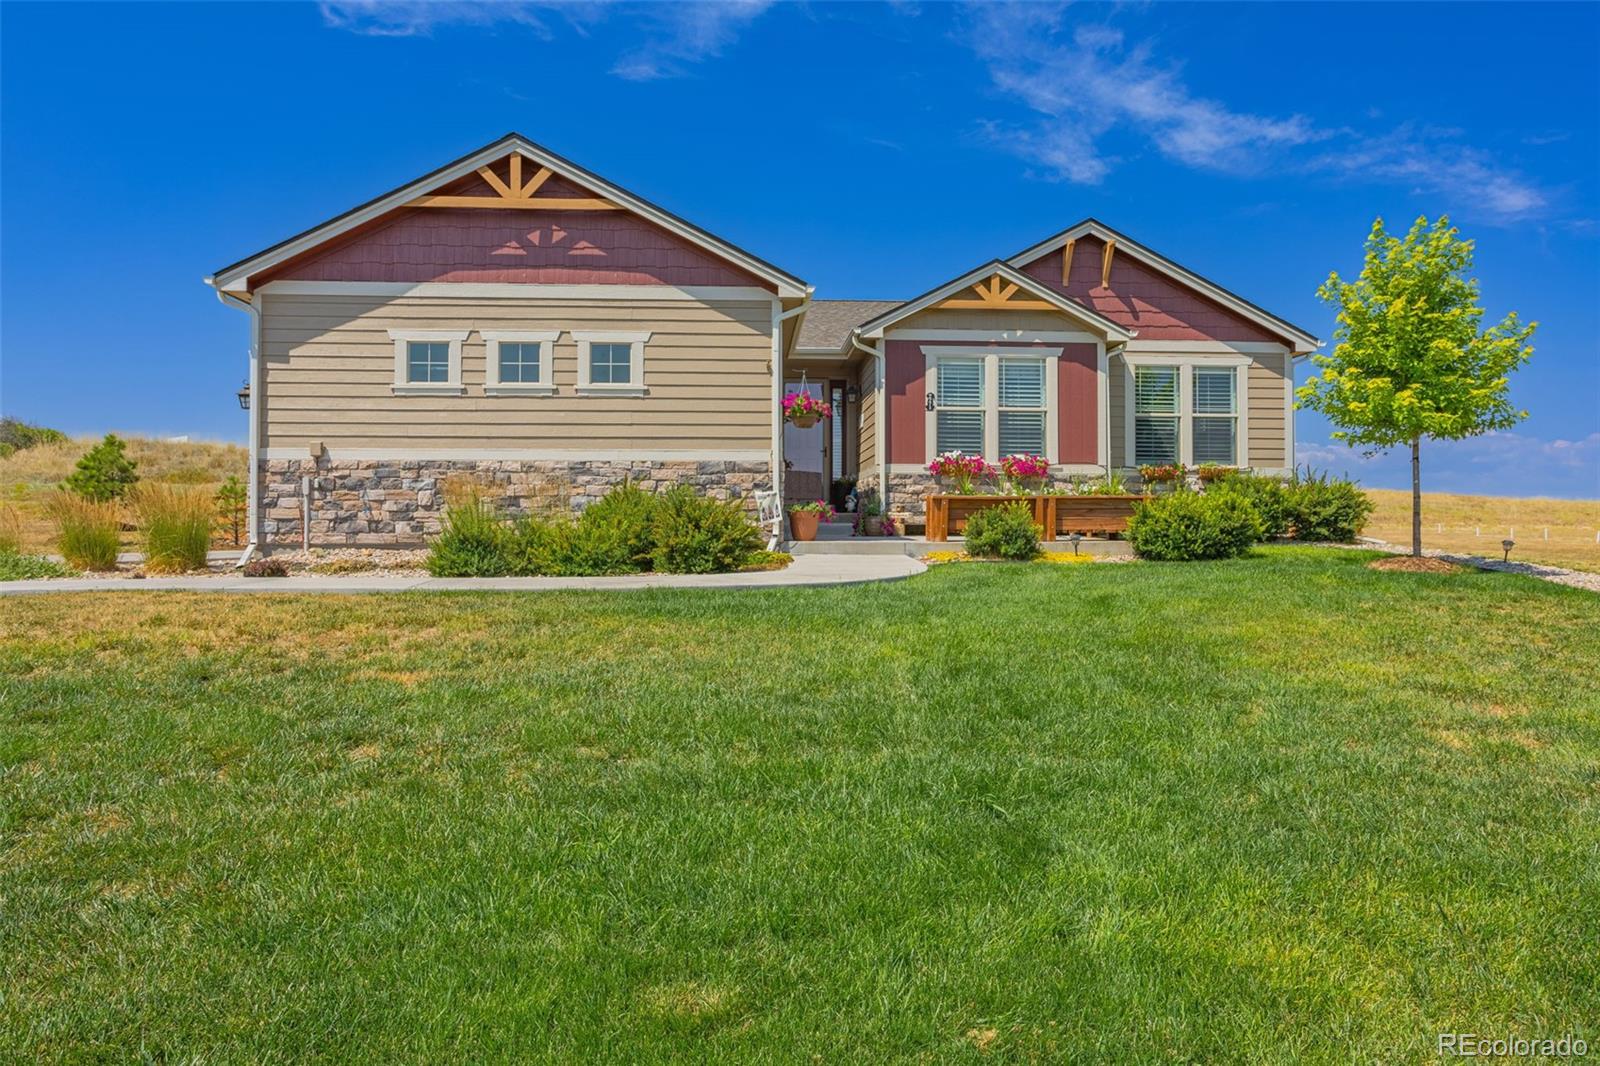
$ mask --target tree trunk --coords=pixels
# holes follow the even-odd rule
[[[1422,520],[1420,474],[1420,437],[1414,437],[1411,444],[1412,498],[1412,555],[1419,558],[1422,554]]]

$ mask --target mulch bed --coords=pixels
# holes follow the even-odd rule
[[[1465,567],[1438,558],[1398,555],[1376,560],[1368,564],[1369,568],[1376,570],[1421,573],[1438,573],[1445,574],[1462,572]]]

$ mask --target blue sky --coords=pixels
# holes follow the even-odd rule
[[[1373,216],[1402,227],[1420,213],[1449,213],[1478,244],[1478,273],[1491,317],[1512,309],[1541,323],[1533,362],[1514,378],[1514,397],[1532,416],[1513,432],[1427,449],[1424,472],[1429,489],[1600,497],[1600,8],[1595,5],[1241,5],[1025,6],[753,4],[422,4],[0,5],[0,410],[74,432],[133,431],[243,439],[245,422],[232,396],[245,374],[246,316],[219,305],[201,277],[514,129],[808,279],[822,298],[904,298],[1091,214],[1329,340],[1333,316],[1313,293],[1331,269],[1353,275]],[[1299,413],[1300,458],[1376,485],[1407,485],[1402,457],[1370,460],[1328,441],[1326,423]]]

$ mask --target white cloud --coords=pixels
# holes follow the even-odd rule
[[[771,7],[771,0],[720,0],[705,2],[623,4],[600,0],[581,4],[567,0],[325,0],[319,7],[325,26],[367,36],[390,37],[428,36],[441,28],[455,26],[491,29],[504,25],[522,27],[548,40],[553,35],[547,21],[552,17],[581,33],[589,26],[614,15],[625,18],[629,25],[643,29],[643,40],[619,56],[611,72],[628,80],[651,80],[682,75],[692,65],[717,56],[735,41],[742,30]]]
[[[1600,498],[1600,430],[1576,439],[1544,438],[1518,432],[1493,432],[1457,441],[1423,441],[1421,467],[1424,490],[1499,495],[1529,496],[1536,495],[1589,499]],[[1410,487],[1409,449],[1401,447],[1371,457],[1336,441],[1296,444],[1296,461],[1333,474],[1347,474],[1372,487]]]
[[[722,2],[658,3],[645,5],[639,9],[645,22],[652,30],[644,44],[621,57],[612,69],[613,73],[630,80],[650,80],[680,75],[688,65],[719,56],[747,25],[762,15],[771,5],[771,0],[726,0]]]
[[[1503,223],[1541,215],[1551,206],[1547,192],[1514,170],[1497,164],[1490,154],[1459,142],[1459,131],[1417,129],[1407,124],[1382,135],[1318,124],[1305,115],[1265,115],[1237,109],[1191,92],[1179,66],[1158,61],[1149,42],[1130,43],[1122,31],[1101,23],[1067,24],[1065,8],[1036,4],[997,4],[972,8],[968,44],[986,64],[995,86],[1039,114],[1036,121],[1020,126],[987,125],[991,137],[1017,155],[1043,167],[1057,178],[1090,185],[1104,180],[1120,161],[1104,146],[1114,135],[1151,146],[1169,159],[1189,167],[1245,176],[1285,168],[1347,180],[1403,184],[1431,194],[1445,194],[1463,209]]]

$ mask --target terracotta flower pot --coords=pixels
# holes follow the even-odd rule
[[[862,529],[863,535],[870,536],[880,536],[883,532],[883,520],[881,516],[864,516],[862,520]]]
[[[817,535],[820,515],[814,512],[804,511],[790,511],[789,515],[792,538],[796,541],[805,542],[814,541]]]

